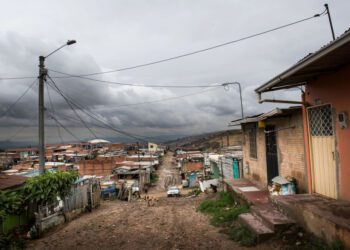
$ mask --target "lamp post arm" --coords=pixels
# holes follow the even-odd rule
[[[234,85],[232,84],[238,85],[240,98],[241,113],[241,117],[243,120],[244,116],[243,104],[242,95],[242,91],[241,84],[238,82],[232,82],[228,83],[224,83],[223,86]]]

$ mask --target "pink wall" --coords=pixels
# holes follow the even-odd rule
[[[337,72],[326,74],[308,83],[306,87],[306,100],[308,104],[315,105],[315,100],[319,99],[324,104],[330,103],[335,110],[337,115],[341,112],[346,111],[349,117],[350,115],[350,64],[337,71]],[[339,199],[350,200],[350,128],[344,129],[340,128],[338,120],[335,120],[336,126],[335,128],[336,132],[337,147],[339,155],[338,170],[339,168]]]

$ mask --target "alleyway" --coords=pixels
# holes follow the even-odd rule
[[[195,211],[203,197],[191,198],[165,198],[165,188],[169,174],[173,176],[174,171],[171,164],[172,157],[169,153],[164,159],[163,163],[158,172],[160,178],[157,187],[150,192],[150,196],[155,195],[161,198],[155,202],[153,206],[148,207],[146,201],[137,201],[128,203],[120,201],[111,201],[103,202],[101,207],[91,213],[85,214],[79,218],[65,225],[61,228],[36,241],[28,242],[28,249],[241,249],[236,243],[228,239],[226,235],[219,233],[219,229],[210,225],[208,217]]]

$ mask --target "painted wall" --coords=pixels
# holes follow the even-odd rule
[[[331,104],[337,116],[341,112],[346,111],[349,117],[350,115],[350,65],[347,66],[333,73],[326,74],[319,78],[309,82],[306,87],[306,100],[308,104],[315,105],[316,101],[325,104]],[[339,187],[339,199],[350,200],[350,128],[345,129],[341,129],[337,120],[336,121],[335,132],[337,143],[337,149],[339,157],[338,165]]]

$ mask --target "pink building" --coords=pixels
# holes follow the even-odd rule
[[[303,111],[305,155],[308,175],[308,188],[310,193],[316,193],[330,198],[350,201],[350,128],[349,124],[350,104],[350,31],[347,31],[341,36],[323,47],[314,53],[310,54],[299,62],[266,83],[256,89],[260,102],[273,102],[302,104]],[[301,101],[281,100],[264,100],[262,96],[265,92],[291,88],[302,86]]]

